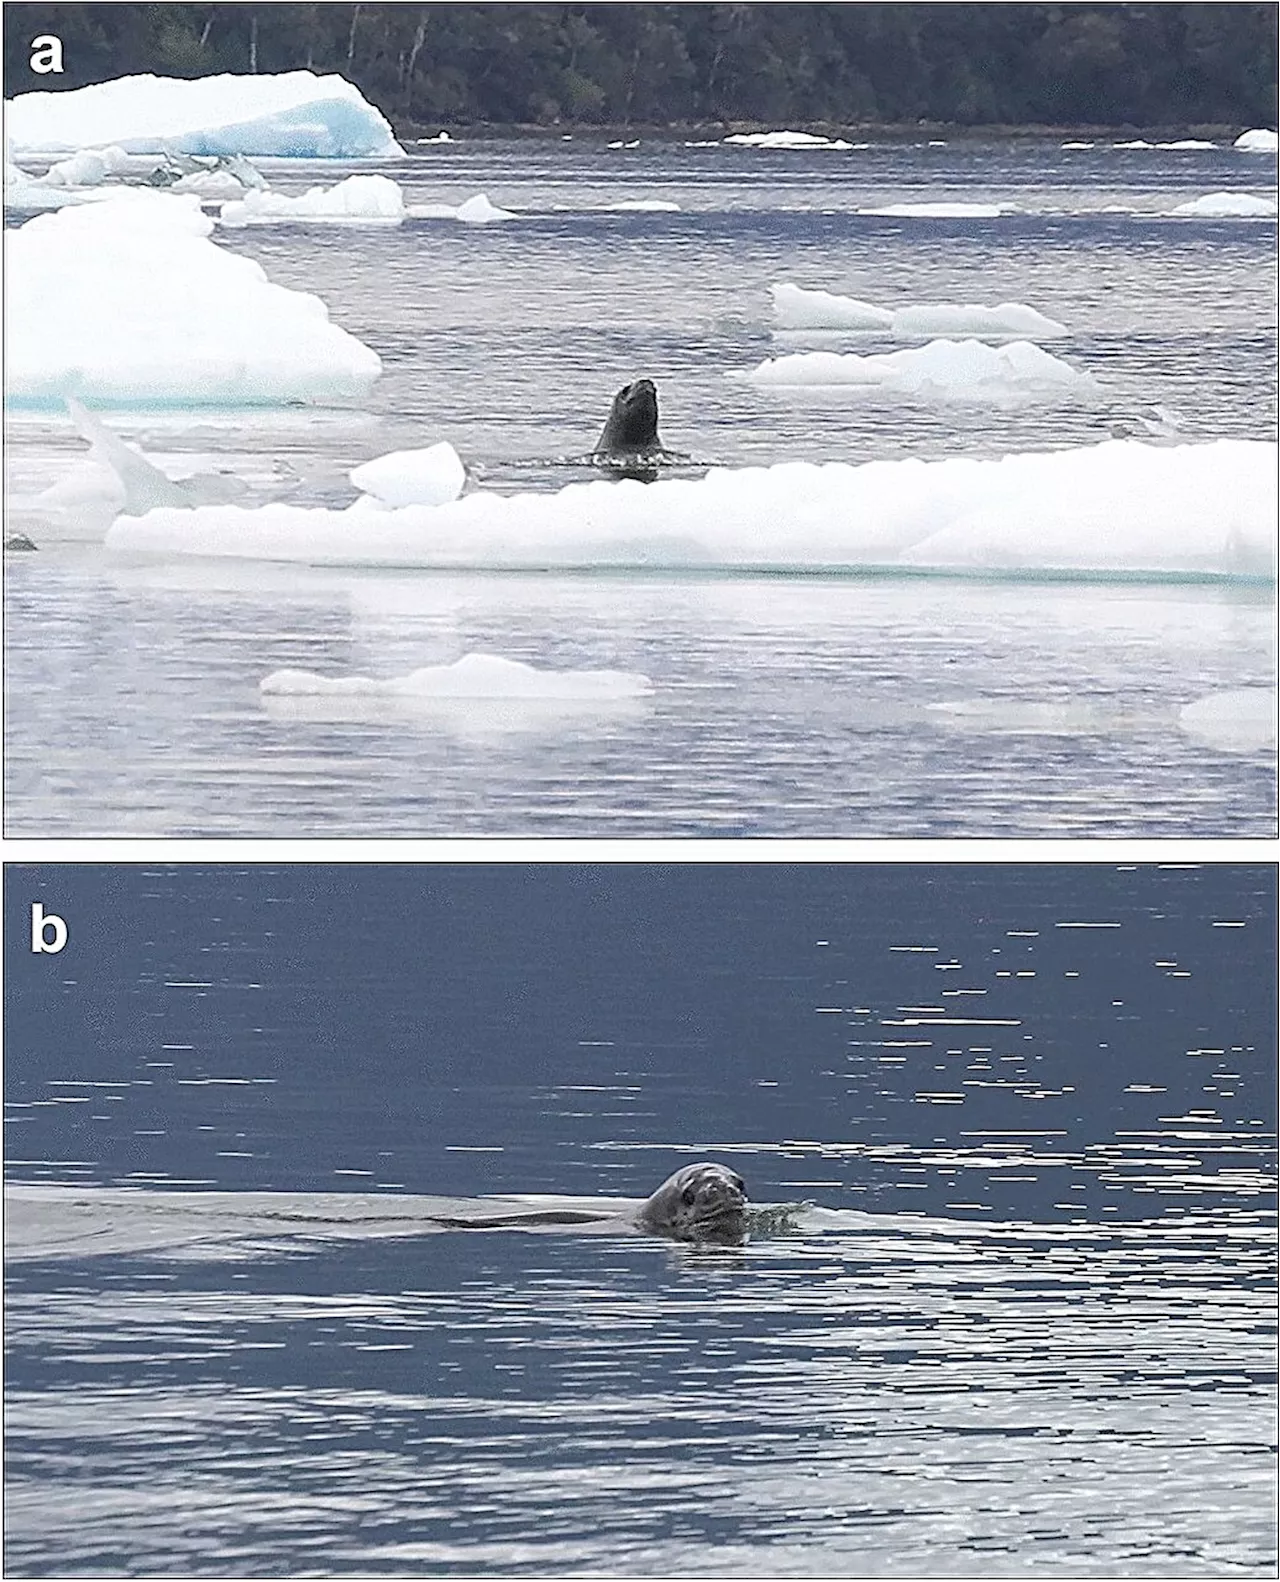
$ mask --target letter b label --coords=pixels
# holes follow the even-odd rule
[[[31,952],[36,953],[57,953],[63,950],[68,938],[68,929],[64,920],[55,913],[46,914],[41,903],[33,903],[31,909]]]

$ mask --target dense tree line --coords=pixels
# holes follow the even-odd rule
[[[760,123],[806,125],[933,121],[969,125],[1276,125],[1277,7],[1271,3],[1129,4],[345,4],[9,4],[4,7],[5,93],[72,87],[140,71],[179,76],[308,68],[348,76],[396,125]],[[30,40],[51,33],[63,42],[65,73],[38,77],[29,70]]]

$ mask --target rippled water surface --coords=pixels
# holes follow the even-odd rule
[[[93,513],[52,523],[29,503],[84,451],[61,417],[20,411],[10,420],[10,519],[42,547],[8,564],[7,818],[11,834],[451,835],[1267,835],[1275,828],[1274,748],[1267,729],[1235,729],[1228,704],[1272,686],[1274,614],[1270,590],[910,580],[459,575],[148,564],[105,555]],[[416,219],[397,231],[274,229],[224,234],[224,245],[261,261],[274,281],[321,295],[335,320],[380,352],[386,370],[361,411],[113,413],[111,422],[163,464],[230,465],[266,500],[278,495],[286,462],[295,501],[346,504],[352,465],[391,450],[449,438],[486,488],[551,490],[567,480],[549,461],[593,445],[614,389],[640,372],[658,380],[666,443],[724,465],[999,453],[1091,443],[1160,404],[1188,439],[1275,437],[1275,233],[1266,221],[1171,219],[1173,205],[1218,189],[1275,192],[1272,164],[1230,153],[983,144],[804,153],[663,145],[616,151],[576,141],[433,148],[394,168],[411,203],[458,201],[481,189],[523,217],[488,228]],[[773,353],[818,343],[772,332],[768,285],[781,278],[894,306],[927,301],[1025,302],[1069,327],[1051,351],[1100,381],[1097,401],[1003,406],[761,389],[725,378]],[[539,666],[641,670],[656,688],[642,707],[557,717],[365,707],[346,712],[262,699],[257,683],[280,666],[394,677],[480,649]],[[1019,211],[991,220],[875,217],[858,208],[943,199],[1014,203]],[[1226,694],[1226,729],[1188,728],[1182,708]],[[680,203],[680,212],[607,213],[606,204],[639,197]],[[312,169],[270,173],[284,191],[321,179]],[[894,343],[862,335],[855,349],[888,351]]]
[[[6,1569],[9,1574],[386,1574],[1267,1576],[1274,1566],[1275,873],[1266,867],[570,867],[10,868],[6,876]],[[626,1208],[678,1164],[705,1156],[730,1162],[749,1182],[754,1228],[743,1248],[695,1248],[604,1226],[442,1232],[426,1216],[483,1212],[488,1197]],[[67,919],[70,943],[59,957],[26,949],[31,902]]]

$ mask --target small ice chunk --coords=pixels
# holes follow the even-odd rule
[[[1275,154],[1280,146],[1276,130],[1258,128],[1243,131],[1232,146],[1238,151]]]
[[[462,492],[466,479],[465,469],[454,447],[446,441],[427,448],[390,453],[352,469],[348,476],[358,489],[390,507],[413,505],[439,505],[455,501]]]
[[[954,341],[940,338],[920,347],[873,356],[819,351],[768,359],[739,377],[764,386],[863,386],[949,398],[976,399],[1031,396],[1096,389],[1094,379],[1029,342],[1018,340],[994,348],[976,340]]]
[[[1276,695],[1271,689],[1246,687],[1213,692],[1183,706],[1179,712],[1179,724],[1184,731],[1221,750],[1245,752],[1272,749],[1276,741]]]
[[[1009,203],[978,203],[959,201],[937,201],[933,202],[904,202],[859,209],[858,213],[870,216],[920,218],[997,218],[1016,211],[1016,205]]]
[[[839,145],[839,141],[824,136],[792,130],[781,130],[768,132],[733,134],[725,137],[722,141],[726,144],[762,148],[832,148],[838,146],[849,147],[848,143]]]
[[[1178,205],[1173,209],[1172,214],[1190,217],[1273,217],[1278,213],[1275,200],[1237,192],[1215,192]]]
[[[785,328],[828,328],[873,329],[889,328],[895,319],[892,312],[855,298],[802,288],[790,282],[780,282],[770,286],[776,317]]]
[[[610,670],[564,670],[542,669],[494,654],[470,653],[450,665],[426,667],[400,677],[381,679],[362,676],[328,677],[310,671],[286,669],[270,673],[259,685],[263,695],[364,697],[433,700],[509,700],[600,703],[633,699],[650,695],[654,684],[644,674]]]
[[[493,205],[484,193],[480,193],[462,203],[456,211],[456,218],[463,223],[474,224],[486,224],[516,218],[513,212]]]
[[[399,225],[406,215],[402,192],[397,182],[381,174],[352,175],[330,187],[314,186],[301,196],[293,197],[260,189],[246,192],[241,199],[223,204],[219,217],[221,224],[234,227],[285,222],[306,223]]]
[[[950,335],[1007,336],[1043,339],[1066,334],[1066,327],[1022,303],[1003,303],[993,307],[970,304],[941,303],[908,305],[892,312],[862,300],[804,288],[783,282],[771,286],[775,316],[783,329],[889,329],[899,337]]]

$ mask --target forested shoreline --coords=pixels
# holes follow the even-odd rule
[[[898,126],[923,122],[962,127],[1238,127],[1276,124],[1277,7],[1266,3],[1137,4],[345,4],[5,4],[5,94],[68,89],[139,72],[184,76],[308,69],[347,76],[398,128],[467,127]],[[36,76],[29,67],[30,40],[49,33],[62,41],[64,73]]]

